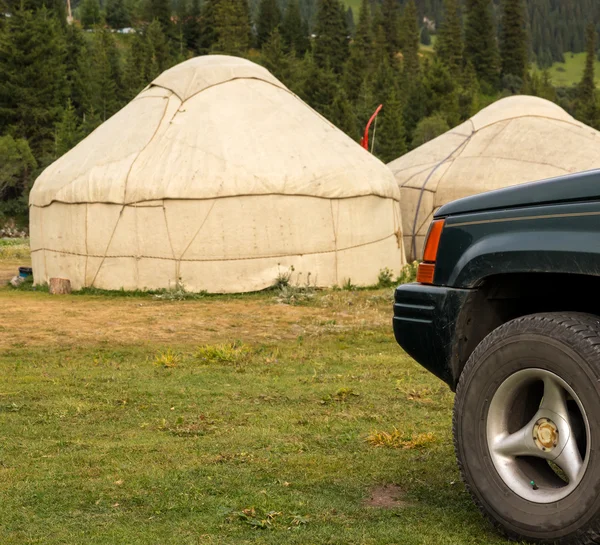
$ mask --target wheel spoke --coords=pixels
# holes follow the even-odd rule
[[[569,421],[569,416],[566,401],[566,393],[563,387],[559,384],[550,376],[547,376],[543,378],[544,388],[543,398],[539,409],[545,409],[553,412],[561,416],[564,420]]]
[[[560,455],[552,461],[561,468],[567,476],[570,482],[575,482],[582,468],[583,462],[573,434],[572,433]]]
[[[520,430],[514,433],[498,437],[493,444],[493,449],[495,453],[504,456],[522,456],[536,454],[532,439],[532,430],[533,424],[530,422]]]

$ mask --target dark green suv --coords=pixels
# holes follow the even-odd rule
[[[557,544],[600,543],[600,171],[592,171],[482,194],[445,205],[436,214],[428,235],[416,284],[402,285],[395,292],[394,331],[398,343],[414,358],[456,391],[453,424],[455,447],[462,476],[474,500],[493,524],[510,538]]]

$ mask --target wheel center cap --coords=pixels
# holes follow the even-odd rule
[[[559,436],[559,432],[558,428],[554,422],[547,418],[540,418],[536,423],[533,430],[533,438],[537,447],[541,450],[546,452],[552,450],[558,444]]]

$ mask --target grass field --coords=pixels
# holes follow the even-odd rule
[[[149,297],[57,296],[5,287],[4,283],[28,257],[0,257],[0,366],[0,544],[27,544],[232,544],[449,545],[506,543],[491,532],[470,501],[456,470],[450,431],[452,395],[444,385],[413,362],[396,345],[390,330],[392,290],[318,292],[305,306],[279,304],[272,292],[241,297],[214,296],[192,301],[162,301]]]
[[[555,86],[564,87],[569,87],[580,82],[582,78],[585,66],[586,53],[572,53],[568,52],[564,54],[565,59],[565,63],[554,63],[549,70],[552,80]],[[595,66],[596,82],[600,86],[600,61],[596,60]]]

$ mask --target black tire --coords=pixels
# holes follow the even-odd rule
[[[527,316],[510,321],[490,333],[477,347],[469,359],[461,375],[456,394],[453,419],[454,445],[462,477],[475,503],[496,528],[510,539],[562,545],[585,545],[600,542],[600,317],[579,313],[547,313]],[[555,374],[575,392],[588,424],[586,435],[586,464],[579,474],[581,480],[574,481],[575,489],[565,497],[553,503],[538,503],[525,499],[508,486],[496,469],[488,442],[487,422],[490,405],[494,394],[506,379],[522,369],[541,369]]]

